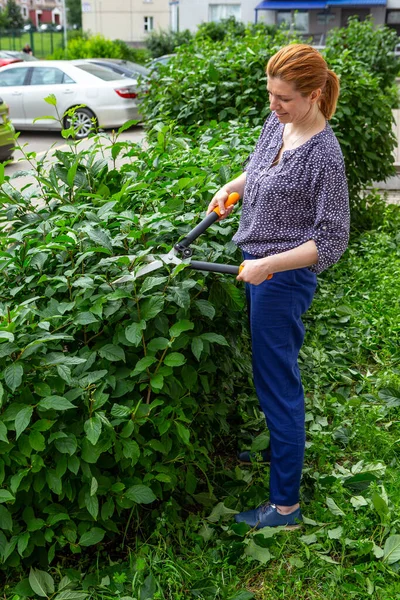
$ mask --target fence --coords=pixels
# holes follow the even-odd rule
[[[46,58],[59,48],[64,48],[64,35],[62,31],[39,31],[21,32],[21,30],[0,30],[0,50],[6,50],[21,51],[23,47],[27,44],[32,48],[32,54],[38,58]]]

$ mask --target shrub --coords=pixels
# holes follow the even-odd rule
[[[56,59],[66,59],[71,60],[85,58],[112,58],[128,60],[142,64],[148,60],[149,56],[148,52],[144,49],[131,48],[121,40],[110,40],[100,35],[85,37],[78,37],[69,41],[67,51],[59,49],[53,54],[51,58]]]
[[[60,551],[77,553],[118,533],[134,514],[135,529],[145,527],[139,505],[153,503],[151,531],[160,504],[174,496],[186,504],[198,503],[213,492],[205,476],[213,443],[229,431],[228,417],[251,370],[243,349],[246,345],[244,299],[233,278],[167,267],[117,287],[113,282],[122,275],[132,273],[145,264],[147,254],[169,251],[173,243],[196,223],[216,188],[240,171],[240,163],[250,150],[241,126],[231,125],[204,134],[198,145],[192,147],[186,139],[172,137],[167,125],[154,130],[146,149],[116,141],[111,152],[115,160],[121,152],[128,152],[132,162],[120,171],[109,169],[104,159],[95,159],[96,142],[93,138],[92,151],[56,151],[57,162],[47,172],[42,158],[37,171],[39,190],[18,192],[1,174],[1,221],[12,224],[11,231],[0,233],[2,282],[0,307],[0,556],[5,570],[22,560],[44,565]],[[198,243],[198,253],[207,260],[233,263],[240,260],[230,239],[231,225],[227,221],[216,226]]]
[[[375,26],[372,18],[361,22],[355,17],[351,17],[346,28],[336,28],[330,31],[327,38],[325,55],[328,61],[333,61],[340,57],[343,51],[348,51],[348,54],[361,63],[366,70],[380,79],[381,85],[386,89],[393,84],[398,71],[398,61],[394,54],[394,49],[399,37],[394,29],[383,26]]]
[[[214,43],[209,40],[194,40],[191,44],[180,49],[177,56],[160,71],[158,78],[152,81],[149,92],[143,102],[144,112],[150,124],[165,119],[185,128],[191,128],[195,132],[196,127],[212,120],[244,119],[251,125],[260,125],[270,111],[266,91],[265,68],[268,59],[279,47],[287,42],[287,36],[283,31],[272,37],[260,32],[253,36],[249,32],[241,38],[230,37]],[[360,205],[360,190],[386,178],[394,173],[392,153],[397,142],[392,131],[392,96],[382,89],[381,80],[365,70],[364,66],[353,57],[350,50],[343,51],[336,57],[332,50],[329,54],[331,66],[341,78],[341,95],[337,112],[332,121],[332,125],[339,139],[345,159],[351,197],[353,206]]]
[[[180,32],[174,32],[162,30],[150,32],[146,40],[146,47],[150,54],[154,58],[167,54],[171,54],[175,52],[176,48],[182,45],[189,43],[193,36],[189,30],[185,30]]]

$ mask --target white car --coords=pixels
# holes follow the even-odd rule
[[[76,129],[76,136],[80,138],[87,136],[94,124],[103,129],[119,127],[129,120],[140,120],[138,109],[138,94],[140,89],[135,79],[123,77],[107,69],[84,60],[62,61],[39,61],[27,63],[21,62],[0,68],[0,96],[9,106],[11,119],[16,130],[61,130],[60,117],[64,127],[69,127],[71,122],[65,114],[67,110],[77,106],[73,122]],[[43,100],[52,93],[58,102],[56,107]],[[46,116],[54,117],[58,120],[35,120]]]

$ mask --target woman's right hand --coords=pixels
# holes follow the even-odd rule
[[[211,213],[216,207],[219,207],[221,216],[218,220],[220,221],[228,217],[234,209],[233,205],[225,209],[225,202],[227,201],[229,194],[225,188],[221,188],[214,196],[211,201],[208,207],[207,211],[207,215]]]

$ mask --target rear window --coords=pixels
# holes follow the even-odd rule
[[[102,80],[106,81],[121,80],[121,75],[93,63],[88,63],[86,64],[82,64],[74,65],[78,68]]]
[[[130,61],[121,61],[120,65],[130,69],[134,72],[139,74],[143,76],[147,76],[149,73],[149,69],[147,69],[147,68],[137,64]]]

